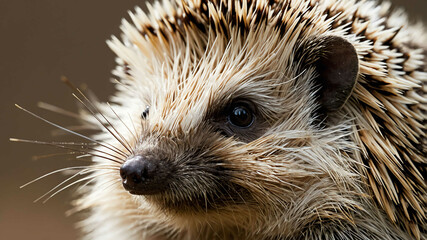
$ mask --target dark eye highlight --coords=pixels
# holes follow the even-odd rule
[[[245,128],[249,127],[253,124],[254,120],[254,116],[253,112],[247,104],[243,102],[238,102],[234,104],[233,104],[228,114],[227,118],[228,122],[237,127],[241,128]]]
[[[268,127],[268,123],[260,112],[258,107],[253,101],[240,98],[239,99],[235,99],[221,106],[221,109],[217,109],[207,115],[209,122],[214,128],[213,130],[225,137],[232,137],[234,140],[242,142],[250,142],[262,136]]]
[[[149,113],[149,106],[147,106],[145,110],[141,113],[141,117],[142,119],[146,119]]]

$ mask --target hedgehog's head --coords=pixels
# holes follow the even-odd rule
[[[243,20],[240,25],[229,19],[222,19],[222,14],[213,8],[209,12],[210,20],[202,24],[206,27],[201,28],[190,22],[183,22],[184,26],[175,32],[158,31],[157,35],[148,31],[132,35],[133,28],[126,24],[124,29],[131,43],[128,47],[115,40],[110,44],[123,61],[125,72],[120,74],[126,87],[121,88],[120,105],[132,115],[141,115],[140,119],[132,120],[139,128],[132,155],[127,158],[120,170],[123,186],[129,192],[171,218],[197,222],[208,221],[221,224],[229,222],[244,226],[250,221],[262,222],[289,223],[289,227],[296,229],[314,219],[347,218],[346,213],[354,206],[353,197],[356,190],[354,164],[348,154],[353,147],[348,137],[349,130],[342,119],[334,117],[350,95],[358,75],[358,59],[355,49],[348,41],[336,36],[315,35],[323,25],[310,29],[291,24],[295,16],[291,15],[288,23],[279,28],[274,19],[255,20]],[[270,226],[273,233],[276,226]]]

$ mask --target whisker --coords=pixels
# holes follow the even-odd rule
[[[101,191],[105,191],[110,187],[114,186],[117,182],[121,182],[123,180],[119,179],[115,181],[114,179],[109,181],[108,181],[100,185],[100,186],[105,185],[109,183],[111,183],[111,184],[99,190]]]
[[[83,100],[79,98],[76,94],[72,94],[79,102],[85,106],[85,107],[95,118],[111,135],[124,147],[125,147],[128,152],[132,154],[132,152],[128,147],[123,141],[123,137],[113,126],[110,122],[94,105],[94,104],[89,101],[78,88],[77,90],[86,100],[91,106],[93,108],[103,117],[108,124],[108,125],[105,124],[97,115],[87,104],[85,104]],[[113,132],[108,126],[109,125],[116,133],[113,133]],[[118,135],[118,136],[116,135],[117,133]]]
[[[93,139],[81,134],[70,130],[66,128],[52,122],[44,118],[43,118],[36,114],[24,108],[17,104],[14,105],[19,109],[22,110],[27,113],[38,119],[43,121],[53,126],[63,130],[72,134],[78,136],[82,138],[99,144],[121,155],[126,158],[129,156],[126,153],[110,144],[106,143],[105,144],[97,140]]]
[[[47,192],[34,201],[34,202],[38,202],[38,201],[54,191],[67,182],[80,175],[88,174],[92,174],[94,172],[102,170],[107,172],[103,172],[99,174],[93,175],[91,175],[75,181],[72,185],[71,184],[67,187],[71,186],[77,183],[77,182],[81,182],[85,180],[91,180],[88,182],[90,182],[96,179],[96,177],[103,175],[110,174],[119,170],[117,169],[101,168],[103,169],[84,169],[80,171],[68,178],[63,181],[53,188],[51,189]],[[55,195],[52,195],[47,199],[42,203],[44,203],[49,199]],[[89,183],[85,183],[85,185],[83,186],[85,186]],[[60,191],[67,189],[65,188]]]
[[[114,170],[106,171],[106,170],[103,172],[95,175],[91,175],[93,176],[93,179],[92,179],[80,186],[77,190],[80,190],[87,186],[89,184],[96,180],[96,178],[100,176],[105,175],[111,174],[117,171],[118,170]]]
[[[91,155],[87,154],[82,154],[84,155],[76,156],[76,159],[84,158],[85,157],[91,157]]]
[[[69,81],[69,79],[65,77],[62,77],[61,80],[70,87],[73,91],[77,91],[91,106],[94,110],[98,112],[114,131],[120,136],[121,140],[108,128],[106,124],[103,123],[93,111],[93,110],[86,105],[75,93],[71,93],[78,101],[84,105],[86,109],[90,111],[91,113],[102,126],[120,143],[127,149],[129,153],[133,154],[133,151],[131,151],[132,147],[131,147],[128,142],[128,146],[125,145],[123,141],[124,138],[110,122],[94,103],[77,87]]]
[[[93,169],[104,170],[102,169],[116,170],[116,171],[120,169],[118,167],[110,165],[97,165],[95,166],[78,166],[62,168],[57,170],[52,171],[48,173],[34,179],[20,186],[21,189],[40,180],[57,173],[73,170],[84,169],[89,169],[87,168]]]
[[[107,104],[111,110],[115,115],[121,122],[126,128],[129,132],[134,138],[135,139],[137,139],[135,135],[134,134],[124,122],[120,117],[115,111],[112,106],[111,106],[109,102],[107,102]],[[130,145],[129,142],[128,145]]]
[[[50,154],[33,156],[32,158],[35,162],[36,161],[47,158],[58,156],[73,156],[73,158],[67,158],[64,160],[78,160],[82,162],[91,163],[93,163],[94,162],[90,159],[85,159],[83,158],[91,157],[93,157],[92,156],[88,154],[81,154],[81,153],[82,152],[76,152],[70,151],[68,152],[56,153]],[[80,154],[82,155],[76,155],[79,154]]]
[[[98,126],[90,125],[77,125],[73,126],[67,126],[67,129],[74,131],[78,131],[91,130],[99,130],[99,128]],[[51,135],[54,136],[59,136],[67,134],[61,129],[55,129],[51,131]]]
[[[46,199],[42,202],[45,203],[50,199],[64,190],[70,187],[79,183],[87,180],[92,178],[92,176],[87,176],[89,177],[85,177],[81,179],[75,181],[67,185],[56,191],[52,194]]]
[[[68,155],[77,154],[77,152],[62,152],[60,153],[53,153],[49,154],[39,155],[32,156],[32,160],[37,161],[39,160],[48,158],[53,157]]]
[[[101,116],[116,133],[121,139],[122,141],[119,140],[116,136],[116,135],[111,132],[103,122],[98,119],[96,114],[85,104],[84,104],[82,100],[76,96],[73,92],[73,96],[79,100],[92,114],[115,138],[129,151],[129,153],[133,154],[133,151],[131,145],[127,141],[114,126],[99,109],[93,102],[78,88],[77,87],[73,87],[73,90],[78,92],[86,101],[86,102],[90,104],[92,108],[93,109]],[[65,81],[70,82],[66,77],[63,81]],[[125,142],[127,143],[128,149],[125,144]],[[74,85],[70,84],[69,86],[73,86]]]
[[[95,169],[84,169],[74,174],[61,182],[44,194],[40,196],[40,197],[33,201],[34,203],[38,202],[38,201],[54,191],[67,182],[79,175],[87,174],[91,172],[98,171]]]
[[[20,186],[21,189],[42,179],[51,175],[61,172],[72,170],[82,169],[86,169],[89,167],[87,166],[77,166],[73,167],[69,167],[63,168],[56,170],[50,172],[34,179],[28,182],[23,185]]]
[[[81,120],[85,122],[91,124],[89,125],[94,125],[93,123],[84,118],[78,114],[64,109],[54,105],[48,103],[42,102],[38,102],[37,106],[40,108],[53,112],[66,116],[79,120]]]
[[[133,123],[131,115],[128,113],[129,118],[132,125],[137,138],[136,139],[137,142],[140,137],[141,137],[138,132],[136,128],[134,123]]]
[[[77,148],[68,147],[67,145],[72,145],[70,144],[58,142],[47,142],[31,140],[19,139],[14,138],[10,138],[10,141],[28,143],[44,145],[52,146],[64,149],[66,149],[74,151],[85,154],[90,154],[91,156],[98,157],[115,162],[116,163],[121,165],[123,163],[119,157],[118,159],[118,157],[103,151],[83,145],[77,144],[75,145],[82,147],[82,150]],[[88,149],[93,151],[102,153],[114,157],[112,158],[86,151],[84,151],[84,149]]]
[[[112,171],[110,173],[109,171],[94,175],[91,175],[75,181],[69,184],[58,190],[42,202],[45,203],[50,199],[59,193],[68,188],[79,183],[89,180],[90,181],[84,184],[84,185],[79,187],[78,189],[81,189],[81,187],[87,186],[88,183],[93,181],[98,177],[103,175],[110,174],[113,172],[111,169],[101,169],[104,170],[108,170]],[[109,181],[106,182],[108,183],[112,181],[114,181],[113,183],[116,183],[122,180],[120,179],[119,179],[115,181],[113,180]],[[105,189],[105,188],[101,190],[104,191]],[[91,171],[92,173],[95,171]],[[99,170],[94,170],[96,171],[100,170],[98,169]],[[102,183],[101,186],[103,185]],[[114,184],[110,185],[111,186]],[[46,195],[49,193],[45,194]],[[56,186],[55,188],[57,188]]]
[[[15,138],[11,138],[9,139],[10,141],[19,142],[31,143],[40,144],[45,144],[47,143],[52,144],[65,145],[80,146],[84,147],[91,146],[99,146],[95,143],[91,143],[77,142],[47,142],[35,140],[19,139]]]
[[[55,146],[59,147],[60,146],[64,146],[64,147],[68,145],[81,147],[82,149],[86,149],[105,154],[114,158],[118,160],[122,160],[119,157],[105,151],[91,147],[89,146],[99,146],[98,144],[94,143],[86,143],[66,142],[49,142],[33,140],[11,138],[10,141],[20,142],[36,144],[45,145]],[[89,152],[82,152],[80,151],[76,153],[91,153]],[[70,149],[73,150],[79,150],[78,148],[76,149]],[[69,149],[71,148],[66,148]]]

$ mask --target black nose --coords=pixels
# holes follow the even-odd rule
[[[164,190],[167,184],[168,174],[167,168],[163,166],[159,160],[153,157],[147,157],[139,155],[135,155],[127,160],[120,168],[120,174],[122,178],[123,187],[132,194],[139,195],[149,195],[159,193]]]

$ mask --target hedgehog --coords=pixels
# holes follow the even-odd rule
[[[426,214],[427,205],[426,184],[426,72],[427,34],[423,24],[410,24],[403,10],[392,10],[388,2],[345,0],[165,0],[161,3],[147,4],[148,14],[137,8],[130,15],[130,21],[123,20],[121,40],[113,36],[107,43],[117,56],[117,67],[112,72],[117,78],[116,91],[109,104],[94,100],[68,82],[83,107],[80,113],[82,124],[101,130],[89,137],[45,120],[57,127],[90,141],[90,143],[48,143],[90,156],[91,164],[81,169],[66,181],[84,175],[74,183],[85,182],[79,189],[72,211],[81,212],[83,220],[77,224],[82,230],[83,239],[391,239],[427,239]]]

